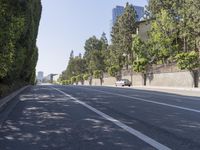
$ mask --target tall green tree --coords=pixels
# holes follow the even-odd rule
[[[35,68],[37,61],[38,53],[38,49],[36,45],[36,41],[41,14],[42,8],[40,0],[29,1],[15,0],[0,0],[0,21],[1,19],[0,26],[0,84],[6,86],[10,88],[25,84],[30,84],[30,83],[34,84],[35,80]],[[1,90],[0,93],[1,96]]]
[[[121,70],[125,65],[127,70],[129,65],[131,66],[133,62],[134,57],[132,51],[132,35],[136,33],[136,27],[137,29],[136,20],[136,13],[133,6],[128,3],[127,3],[123,14],[119,17],[117,19],[116,23],[113,25],[111,33],[111,42],[112,42],[108,49],[109,51],[109,55],[110,59],[107,63],[109,67],[107,67],[110,71],[108,72],[113,72],[110,70],[116,70],[119,72],[117,73],[113,73],[117,75],[117,77],[115,78],[120,79],[121,77]],[[114,68],[119,68],[117,69],[112,69]]]
[[[133,6],[128,3],[127,3],[123,14],[119,18],[117,21],[119,21],[119,29],[120,43],[120,47],[123,51],[124,57],[125,55],[125,61],[126,67],[128,70],[128,66],[133,64],[133,55],[131,48],[132,50],[132,35],[137,32],[136,31],[137,26],[136,23],[136,15],[137,15],[135,10]]]
[[[200,62],[199,53],[195,52],[197,51],[192,51],[190,52],[184,52],[177,54],[175,58],[176,58],[178,66],[181,70],[189,70],[191,73],[193,77],[193,81],[194,87],[198,87],[199,76],[199,72],[198,71],[200,66]]]
[[[117,66],[113,66],[115,65],[111,66],[108,70],[109,75],[116,78],[117,80],[121,79],[119,77],[120,68]]]
[[[143,85],[146,85],[146,77],[148,76],[146,76],[148,68],[149,63],[150,65],[151,56],[149,54],[148,48],[146,43],[142,41],[138,35],[133,35],[132,50],[134,54],[135,57],[133,65],[133,69],[134,71],[142,74],[143,80]]]
[[[173,26],[174,26],[174,30],[176,30],[176,42],[178,50],[172,55],[173,60],[177,62],[178,67],[183,70],[188,70],[192,73],[194,80],[194,86],[197,87],[198,80],[199,76],[198,70],[199,66],[200,38],[200,4],[198,0],[180,0],[176,1],[164,0],[166,1],[160,0],[150,0],[148,8],[150,16],[157,20],[159,13],[160,15],[163,11],[167,12],[171,19],[169,20],[173,20],[173,24],[169,23]],[[166,33],[166,30],[163,29],[162,32],[152,33],[156,35],[153,37],[159,37],[158,39],[160,39],[162,35]],[[154,44],[154,47],[158,48],[157,54],[159,54],[159,49],[162,50],[158,45],[162,44],[162,39],[160,43],[159,41],[161,40],[157,40],[158,44]],[[163,43],[165,43],[173,46],[168,38],[172,39],[174,39],[169,36],[163,41],[167,41]],[[161,15],[161,17],[162,17],[166,15]],[[155,29],[155,22],[154,24],[153,23]],[[169,25],[165,23],[168,27]],[[166,52],[168,51],[163,51]]]
[[[176,43],[177,31],[175,27],[175,24],[171,16],[166,10],[162,9],[161,12],[156,15],[156,20],[153,20],[152,23],[150,34],[149,42],[150,46],[149,50],[154,62],[155,63],[159,63],[161,62],[165,64],[170,63],[168,62],[173,61],[169,59],[173,57],[177,54],[177,45]]]
[[[70,54],[70,56],[68,64],[66,70],[62,73],[61,80],[69,80],[73,77],[76,76],[81,75],[87,72],[87,68],[86,61],[81,55],[77,56],[74,56],[74,54],[73,49]]]
[[[108,47],[109,46],[107,38],[105,33],[103,32],[101,37],[100,40],[102,44],[101,48],[102,50],[101,49],[102,53],[101,51],[102,59],[103,63],[102,61],[103,71],[102,69],[103,72],[107,71],[107,70],[109,66],[109,63],[110,59],[109,61],[110,57]]]
[[[99,78],[100,80],[100,85],[102,85],[103,81],[103,72],[100,70],[95,70],[93,74],[95,78]]]
[[[200,10],[200,5],[198,0],[182,0],[182,4],[180,9],[179,10],[179,27],[178,27],[180,35],[179,33],[179,35],[182,40],[182,48],[184,52],[188,52],[190,51],[197,50],[199,46],[200,28],[200,16],[199,18],[200,13],[199,8]]]
[[[147,9],[147,13],[148,17],[152,18],[156,18],[156,15],[162,11],[160,10],[164,10],[162,9],[169,11],[167,12],[171,14],[170,15],[174,17],[174,19],[177,19],[179,13],[178,12],[182,5],[182,0],[173,1],[169,0],[149,0],[148,3]]]
[[[84,57],[86,60],[88,70],[90,75],[93,75],[93,72],[96,70],[101,70],[103,72],[105,69],[105,60],[104,62],[105,53],[107,50],[107,45],[105,37],[103,37],[100,39],[98,39],[94,36],[85,41],[85,52]]]
[[[109,68],[113,66],[118,66],[116,67],[121,69],[120,70],[122,69],[124,64],[124,60],[123,56],[124,50],[119,46],[121,46],[120,43],[121,41],[120,37],[120,33],[119,18],[118,18],[116,22],[112,28],[111,35],[111,42],[112,42],[110,46],[108,48],[109,54],[108,52],[109,56],[108,57],[110,58],[108,62],[108,64]]]
[[[180,51],[186,52],[191,51],[197,48],[199,44],[199,31],[200,26],[199,25],[200,19],[199,14],[200,16],[200,10],[199,12],[200,7],[199,2],[198,0],[180,0],[176,1],[166,0],[149,0],[148,11],[150,15],[151,13],[151,17],[156,18],[159,13],[163,10],[167,11],[167,13],[169,13],[175,24],[174,25],[177,31],[177,43],[178,43],[180,47]]]

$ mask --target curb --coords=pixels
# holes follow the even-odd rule
[[[187,91],[196,91],[196,92],[200,91],[200,88],[187,88],[173,87],[166,87],[152,86],[135,86],[131,88],[141,89],[152,90],[172,90]]]
[[[4,109],[2,108],[4,107],[15,97],[27,88],[31,86],[29,85],[27,86],[26,86],[20,89],[5,97],[1,99],[0,100],[0,110]]]
[[[185,91],[189,91],[200,92],[200,88],[188,88],[174,87],[166,87],[162,86],[164,87],[160,86],[138,86],[124,87],[117,87],[113,85],[102,85],[105,87],[109,87],[124,88],[138,89],[147,90],[172,90]]]
[[[187,91],[200,92],[200,88],[190,88],[182,87],[184,88],[178,87],[174,87],[158,86],[132,86],[128,87],[124,86],[125,87],[120,86],[110,85],[101,85],[103,86],[97,85],[77,85],[80,86],[87,86],[106,87],[121,88],[135,89],[148,90],[170,90],[183,91]]]

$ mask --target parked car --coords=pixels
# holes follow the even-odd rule
[[[132,83],[127,79],[122,79],[118,81],[116,81],[115,85],[118,86],[129,86],[130,87]]]

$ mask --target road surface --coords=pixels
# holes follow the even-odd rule
[[[124,88],[77,86],[65,86],[48,85],[44,86],[34,86],[27,89],[15,98],[0,114],[0,121],[2,125],[0,128],[0,150],[153,150],[157,149],[164,150],[200,150],[200,97],[185,96],[181,95],[132,89]]]

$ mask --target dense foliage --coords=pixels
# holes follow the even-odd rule
[[[136,20],[136,12],[133,6],[127,3],[123,14],[119,17],[118,18],[112,29],[111,34],[112,39],[111,40],[112,42],[110,48],[110,56],[111,66],[108,67],[117,66],[121,69],[122,69],[125,64],[127,70],[129,68],[127,67],[133,63],[133,56],[134,58],[132,51],[132,35],[136,33],[136,27],[137,29]]]
[[[74,56],[74,52],[72,50],[70,56],[70,57],[67,68],[66,69],[62,74],[60,78],[61,78],[61,82],[63,80],[71,80],[73,85],[73,83],[81,82],[83,85],[83,79],[86,80],[91,79],[89,80],[93,79],[89,77],[93,76],[99,78],[101,83],[102,83],[103,79],[103,72],[107,71],[106,70],[106,63],[105,59],[107,56],[106,57],[108,46],[108,44],[107,39],[105,33],[103,33],[100,39],[94,36],[89,38],[85,43],[85,52],[83,58],[81,54],[78,55],[80,56]],[[76,78],[76,79],[74,78],[75,76]]]
[[[123,14],[119,16],[115,24],[113,25],[111,33],[111,43],[109,46],[104,34],[104,38],[99,39],[94,36],[88,39],[85,43],[85,53],[83,57],[86,66],[82,67],[86,71],[80,72],[87,75],[87,79],[92,79],[92,77],[103,79],[102,72],[108,72],[112,76],[116,77],[117,79],[121,77],[121,73],[122,69],[130,69],[142,74],[144,78],[146,78],[146,74],[149,67],[153,68],[152,65],[176,63],[179,68],[193,72],[195,79],[200,77],[198,72],[200,65],[200,60],[199,56],[200,52],[200,5],[199,0],[182,0],[178,1],[166,0],[149,0],[149,5],[147,6],[146,21],[151,26],[148,32],[148,40],[143,40],[139,34],[138,36],[138,22],[136,22],[136,13],[133,6],[127,3]],[[68,68],[72,65],[71,61],[69,61]],[[74,75],[71,74],[66,75],[70,78]],[[76,68],[75,65],[71,68]],[[199,81],[195,80],[193,81],[197,82]]]
[[[186,53],[184,52],[177,55],[176,56],[177,63],[179,68],[183,70],[186,69],[191,71],[197,69],[198,69],[199,65],[200,67],[200,62],[198,53],[194,51],[190,51],[192,52],[188,52]]]
[[[159,63],[160,60],[163,63],[172,62],[176,62],[179,68],[183,70],[187,69],[193,73],[195,79],[199,78],[198,70],[200,66],[199,60],[200,46],[200,4],[198,0],[185,0],[175,1],[167,0],[163,1],[159,0],[150,0],[148,9],[149,11],[149,17],[153,17],[154,21],[153,21],[151,29],[149,42],[151,46],[150,47],[150,52],[154,51],[155,64]],[[197,88],[197,85],[198,80],[194,80],[194,84]]]
[[[16,87],[21,86],[25,84],[34,84],[35,80],[35,67],[37,62],[38,56],[38,50],[36,46],[36,40],[38,32],[38,28],[41,15],[41,0],[0,0],[0,96],[9,90]]]
[[[109,75],[114,77],[118,78],[118,73],[120,70],[121,69],[117,66],[113,66],[109,68],[108,71]]]

